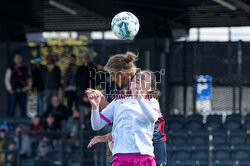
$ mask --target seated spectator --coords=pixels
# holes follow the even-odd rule
[[[55,121],[55,119],[50,113],[46,118],[45,127],[46,128],[44,128],[46,132],[52,131],[56,131],[60,130],[59,126],[58,125]]]
[[[38,166],[48,166],[50,165],[50,161],[47,151],[46,147],[43,143],[39,148],[39,152],[37,158],[36,156],[36,160],[35,165]]]
[[[17,126],[15,130],[15,135],[14,139],[18,146],[19,146],[19,144],[21,145],[19,153],[21,158],[26,158],[30,156],[31,152],[31,143],[30,139],[28,135],[24,133],[23,128],[21,126]],[[21,139],[19,139],[19,132],[21,135]],[[18,141],[21,140],[21,142]]]
[[[9,152],[6,154],[6,160],[5,165],[8,166],[17,166],[17,154],[15,150],[16,150],[16,143],[17,142],[13,141],[9,144],[8,149]]]
[[[52,139],[54,138],[50,139],[50,138],[48,134],[44,134],[42,138],[39,143],[37,151],[37,156],[38,156],[42,155],[39,153],[41,153],[40,148],[41,146],[45,146],[45,155],[47,155],[53,151]]]
[[[3,150],[7,149],[7,143],[6,145],[5,135],[6,137],[5,131],[0,131],[0,151]]]
[[[68,116],[67,114],[68,112],[67,113],[67,108],[62,104],[58,96],[53,96],[52,99],[52,103],[48,108],[45,114],[46,119],[50,113],[52,117],[54,117],[56,125],[60,127],[58,128],[61,128],[61,122],[62,120],[66,120]]]
[[[8,149],[5,138],[5,131],[0,131],[0,152],[3,150],[7,150]],[[4,153],[0,153],[0,166],[4,166],[5,160],[5,154]]]
[[[66,130],[68,134],[68,141],[71,145],[76,146],[78,145],[80,125],[80,114],[78,110],[74,110],[73,113],[72,117],[69,118],[66,124]]]
[[[40,116],[38,115],[36,115],[33,120],[29,126],[28,131],[29,131],[29,135],[32,142],[37,141],[35,140],[39,139],[39,135],[42,131],[43,133],[43,127]]]

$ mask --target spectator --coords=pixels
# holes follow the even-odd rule
[[[47,65],[42,72],[42,74],[44,82],[44,90],[46,102],[46,104],[47,108],[50,103],[52,96],[56,96],[58,95],[58,91],[61,86],[61,71],[59,67],[55,65],[55,64],[54,60],[52,56],[48,56],[47,59]]]
[[[43,131],[43,127],[40,116],[38,115],[36,115],[33,120],[31,124],[30,124],[28,128],[29,132],[29,135],[32,142],[34,142],[35,141],[36,143],[38,138],[39,140],[39,134]]]
[[[16,54],[13,60],[15,65],[7,69],[5,76],[5,84],[6,88],[10,94],[10,105],[8,114],[11,116],[14,116],[17,103],[19,103],[21,111],[22,116],[26,116],[26,110],[27,96],[27,92],[29,88],[28,85],[28,81],[27,81],[29,76],[28,72],[28,68],[24,65],[23,64],[22,58],[20,54]]]
[[[43,115],[45,111],[44,106],[44,83],[42,75],[42,71],[46,70],[45,69],[45,67],[41,64],[41,60],[40,58],[36,58],[33,60],[34,64],[32,67],[31,74],[32,72],[32,91],[35,91],[37,94],[37,98],[38,108],[40,116],[42,116]]]
[[[78,144],[79,140],[78,142],[79,137],[79,133],[78,133],[80,129],[80,114],[78,110],[74,110],[73,112],[73,116],[70,117],[67,122],[66,126],[66,130],[68,134],[68,142],[74,146],[77,144]]]
[[[38,166],[50,166],[50,159],[48,155],[48,153],[46,153],[47,150],[45,145],[44,144],[39,147],[39,152],[37,157],[36,158],[35,165]]]
[[[67,98],[67,102],[68,106],[69,115],[72,115],[72,108],[74,103],[76,107],[76,104],[76,73],[77,69],[76,62],[76,56],[72,54],[70,58],[70,60],[68,68],[66,69],[65,76],[64,80],[65,94]]]
[[[25,134],[22,127],[21,126],[17,126],[15,130],[15,137],[14,139],[17,144],[18,147],[20,145],[21,146],[20,149],[19,153],[21,158],[26,158],[30,156],[31,152],[31,142],[29,136]],[[21,135],[20,140],[19,137],[19,132]]]
[[[5,132],[4,131],[0,131],[0,152],[7,149],[6,146],[5,136]],[[4,166],[5,160],[5,154],[4,153],[0,153],[0,166]]]
[[[52,152],[53,148],[53,147],[50,137],[48,135],[44,135],[38,146],[38,152],[37,156],[40,156],[47,155]],[[41,152],[41,146],[44,146],[45,147],[44,151]]]
[[[3,150],[7,149],[7,147],[5,137],[6,136],[5,131],[0,131],[0,151]]]
[[[51,115],[53,114],[48,114],[47,118],[46,116],[45,131],[56,131],[60,130],[60,128],[55,121],[55,118]]]
[[[17,158],[16,147],[16,143],[17,142],[13,141],[9,144],[8,149],[9,152],[5,155],[7,156],[6,159],[5,165],[8,166],[17,166]]]
[[[51,100],[52,100],[52,103],[48,108],[45,114],[45,118],[46,117],[50,114],[54,117],[56,125],[60,127],[58,128],[61,128],[61,124],[62,120],[66,120],[68,116],[67,113],[68,113],[67,109],[61,102],[58,96],[53,96]]]
[[[90,60],[89,54],[84,56],[84,61],[83,65],[78,68],[76,74],[76,84],[78,91],[78,107],[82,102],[84,91],[88,88],[95,88],[96,81],[95,80],[96,71],[97,71],[96,67]]]

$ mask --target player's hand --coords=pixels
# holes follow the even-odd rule
[[[92,88],[87,88],[87,90],[85,92],[87,96],[95,94],[95,95],[99,95],[100,97],[104,97],[102,93],[100,92],[102,91],[91,89]]]
[[[105,142],[108,140],[104,139],[102,139],[104,138],[100,136],[96,136],[92,138],[87,147],[88,148],[90,148],[96,144],[100,142]]]
[[[99,103],[100,105],[101,98],[98,94],[94,93],[90,95],[89,94],[88,98],[92,106],[92,110],[97,110],[99,107]]]

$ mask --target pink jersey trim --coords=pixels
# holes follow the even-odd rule
[[[155,108],[152,109],[156,111],[162,116],[161,112],[157,109]]]
[[[115,102],[116,101],[120,99],[124,99],[122,98],[115,98]]]
[[[102,113],[99,113],[101,118],[108,123],[111,123],[111,121],[106,118]]]
[[[147,99],[148,101],[152,100],[149,98],[144,98]]]

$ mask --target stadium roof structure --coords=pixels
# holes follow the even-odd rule
[[[135,14],[139,19],[144,34],[160,36],[168,36],[171,29],[175,29],[180,28],[187,29],[191,27],[210,27],[233,26],[250,26],[250,1],[246,0],[135,0],[79,0],[27,0],[23,1],[17,0],[9,0],[1,2],[0,9],[0,17],[3,30],[5,29],[18,31],[24,29],[25,32],[59,31],[84,31],[109,30],[112,17],[119,12],[124,11],[129,11]]]

